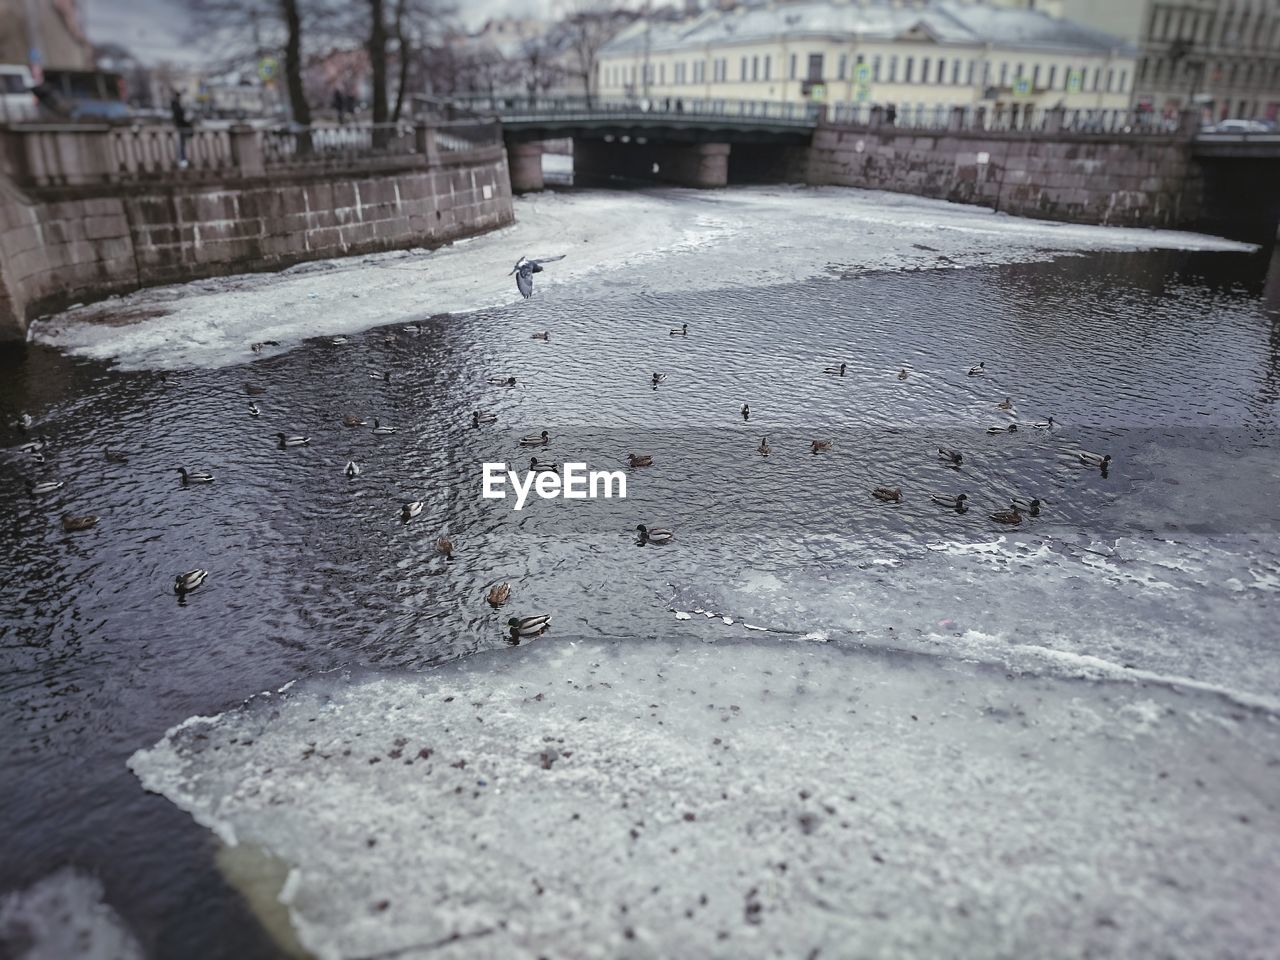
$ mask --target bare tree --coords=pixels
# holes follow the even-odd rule
[[[626,25],[637,17],[636,12],[612,7],[602,0],[582,0],[573,11],[562,20],[560,26],[563,31],[568,51],[569,69],[573,76],[582,82],[588,106],[592,103],[600,49]]]

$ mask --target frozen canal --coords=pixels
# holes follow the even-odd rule
[[[1280,939],[1275,866],[1280,860],[1280,514],[1276,406],[1280,391],[1280,264],[1245,246],[1194,235],[1050,225],[914,199],[841,189],[544,194],[518,202],[516,227],[437,252],[387,255],[144,292],[42,321],[0,379],[3,423],[33,415],[30,435],[8,431],[0,469],[0,656],[6,790],[0,794],[0,944],[30,943],[41,958],[93,944],[98,956],[549,957],[1157,956],[1266,957]],[[654,461],[630,470],[627,500],[506,502],[480,499],[482,462],[526,463],[530,457],[618,470],[632,452]],[[518,255],[559,255],[523,302],[507,274]],[[507,617],[552,613],[552,631],[515,649],[503,640]],[[1042,501],[1040,514],[1011,529],[988,519],[1015,496]],[[208,568],[208,583],[177,603],[174,574]],[[636,545],[636,523],[675,530],[669,546]],[[93,531],[63,533],[62,513],[101,515]],[[16,448],[33,434],[49,438],[42,466]],[[215,483],[182,487],[178,467],[213,472]],[[277,450],[275,432],[309,434],[310,447]],[[1078,463],[1080,449],[1111,455],[1107,473]],[[929,500],[962,492],[972,507],[961,515]],[[65,487],[33,498],[23,480],[65,480]],[[512,600],[494,612],[484,595],[506,581]],[[938,446],[964,451],[959,470],[937,459]],[[517,440],[545,429],[552,443],[530,451]],[[401,524],[400,503],[424,500],[422,515]],[[872,498],[875,486],[902,488],[901,504]]]

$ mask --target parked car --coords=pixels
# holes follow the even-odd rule
[[[16,122],[37,119],[39,112],[38,102],[32,91],[34,85],[33,78],[28,67],[23,65],[0,64],[0,123]]]
[[[1245,134],[1254,133],[1272,133],[1272,127],[1262,121],[1243,119],[1226,119],[1203,129],[1208,133]]]

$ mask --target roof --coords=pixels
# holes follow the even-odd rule
[[[883,40],[905,39],[924,40],[949,45],[1010,47],[1074,53],[1137,55],[1137,50],[1126,39],[1039,11],[948,0],[914,4],[900,0],[846,0],[842,2],[802,2],[759,2],[723,12],[714,11],[676,23],[636,23],[619,34],[600,51],[603,56],[625,54],[649,48],[653,52],[803,38]]]

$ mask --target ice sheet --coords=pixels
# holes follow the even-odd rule
[[[28,888],[0,896],[0,955],[27,960],[142,960],[143,952],[136,939],[113,909],[104,902],[104,888],[98,880],[71,869],[64,869],[48,876]]]

